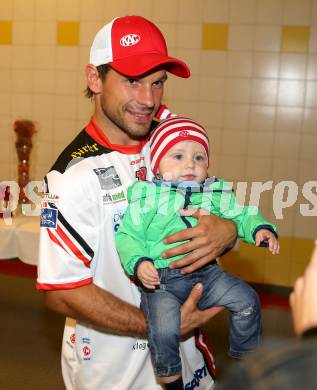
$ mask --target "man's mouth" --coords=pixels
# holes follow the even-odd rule
[[[150,120],[152,120],[152,112],[140,112],[132,111],[128,110],[128,113],[133,117],[135,122],[140,123],[146,123]]]

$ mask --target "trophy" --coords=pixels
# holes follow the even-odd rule
[[[24,187],[28,184],[29,180],[29,161],[30,155],[32,148],[32,137],[36,131],[35,126],[33,122],[28,120],[16,120],[14,123],[14,131],[16,132],[17,138],[15,144],[16,149],[18,157],[18,183],[20,188],[19,199],[19,203],[22,204],[29,203],[28,199],[25,194]]]

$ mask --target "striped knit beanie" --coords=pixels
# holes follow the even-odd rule
[[[150,140],[150,147],[151,167],[154,174],[157,174],[158,168],[161,160],[168,151],[172,147],[179,142],[188,141],[197,142],[203,146],[209,160],[209,139],[206,130],[200,125],[189,118],[181,117],[175,117],[164,120],[157,126],[151,135]]]

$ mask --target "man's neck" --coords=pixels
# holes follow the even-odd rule
[[[142,141],[130,138],[128,134],[127,134],[119,128],[114,126],[111,122],[107,123],[105,119],[104,115],[97,112],[95,112],[92,118],[98,127],[104,134],[110,142],[112,144],[130,146],[135,146],[140,145]]]

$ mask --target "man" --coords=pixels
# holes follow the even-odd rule
[[[46,291],[47,304],[53,309],[67,316],[63,342],[62,367],[66,389],[91,389],[150,390],[161,389],[155,381],[146,343],[146,325],[143,315],[139,309],[139,293],[122,270],[114,245],[114,233],[127,205],[126,190],[136,179],[150,178],[149,150],[146,141],[155,114],[159,112],[167,71],[181,77],[190,77],[189,69],[184,62],[168,56],[164,38],[156,26],[142,17],[133,16],[114,19],[97,33],[91,48],[90,63],[87,67],[87,96],[94,96],[95,111],[89,124],[62,153],[45,179],[42,215],[43,221],[41,232],[38,288]],[[200,267],[232,246],[236,238],[236,228],[231,223],[209,216],[200,216],[196,213],[200,223],[195,227],[166,238],[169,243],[190,239],[190,241],[166,252],[166,257],[190,253],[173,265],[189,272]],[[211,389],[213,382],[203,358],[210,362],[212,358],[200,335],[196,341],[204,355],[195,347],[193,337],[183,343],[184,381],[188,388]],[[215,308],[202,312],[196,308],[202,289],[200,285],[195,287],[182,309],[181,334],[186,334],[209,319],[217,312]],[[80,158],[71,158],[79,148],[82,152]]]

